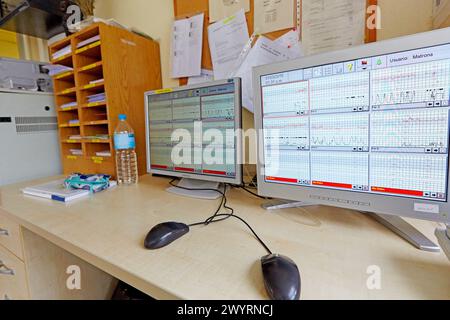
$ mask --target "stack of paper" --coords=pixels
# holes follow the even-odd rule
[[[72,119],[74,120],[69,120],[68,123],[72,125],[79,124],[80,123],[79,119]]]
[[[104,102],[106,100],[106,96],[104,92],[102,93],[96,94],[88,96],[88,103],[99,102]]]
[[[71,45],[69,45],[52,54],[52,59],[55,60],[71,53],[72,52]]]
[[[96,152],[96,156],[101,157],[111,157],[111,152],[109,150],[105,150],[105,151]]]
[[[77,48],[80,48],[92,43],[93,43],[100,40],[100,35],[96,35],[98,36],[95,36],[80,42],[80,43],[77,44]]]
[[[66,109],[70,108],[75,107],[77,106],[77,102],[75,101],[76,102],[72,102],[66,103],[60,106],[61,109]]]
[[[76,155],[81,156],[83,155],[82,149],[71,149],[69,150],[72,155]]]
[[[56,64],[58,65],[47,65],[42,68],[49,70],[49,74],[50,76],[54,76],[68,72],[73,70],[73,68],[71,67],[60,65]]]
[[[94,80],[90,81],[89,84],[95,84],[104,82],[104,81],[103,77],[102,79]]]
[[[67,138],[70,140],[80,140],[82,139],[81,135],[72,135]]]
[[[88,136],[84,136],[85,139],[96,140],[109,140],[109,135],[105,134],[96,134],[98,135]]]

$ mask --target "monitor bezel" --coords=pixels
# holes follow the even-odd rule
[[[149,117],[149,96],[162,94],[165,93],[171,93],[222,85],[227,84],[234,83],[235,107],[235,127],[238,133],[242,130],[242,103],[241,80],[240,78],[231,78],[233,79],[220,80],[197,84],[165,89],[149,91],[145,93],[145,102],[146,142],[147,164],[147,173],[152,174],[171,177],[184,178],[198,180],[231,184],[236,185],[242,185],[243,177],[242,158],[242,135],[238,134],[236,137],[236,176],[231,178],[222,177],[180,172],[160,170],[151,168],[150,138]]]
[[[429,201],[424,199],[402,198],[394,196],[370,194],[341,190],[279,184],[266,182],[263,174],[264,164],[264,143],[262,135],[263,121],[261,101],[262,92],[261,87],[261,77],[267,75],[331,64],[406,51],[442,45],[450,44],[450,28],[446,28],[414,35],[387,40],[337,51],[308,56],[295,60],[257,67],[253,69],[255,116],[255,127],[257,131],[258,159],[257,167],[258,189],[259,195],[263,196],[330,206],[368,212],[406,217],[439,222],[450,224],[450,194],[447,195],[447,202]],[[450,190],[450,180],[448,176],[448,183],[447,190]]]

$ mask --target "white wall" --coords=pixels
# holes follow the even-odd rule
[[[178,85],[178,81],[170,78],[170,41],[171,27],[174,15],[173,0],[96,0],[96,8],[95,15],[104,18],[112,18],[125,25],[136,28],[146,33],[156,40],[160,41],[163,82],[163,87],[173,87]]]

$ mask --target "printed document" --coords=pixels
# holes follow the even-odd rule
[[[208,29],[209,42],[215,80],[227,79],[233,70],[239,57],[249,38],[247,23],[244,10],[240,10],[237,14],[226,18],[209,26]]]
[[[171,53],[172,63],[172,77],[177,78],[193,76],[198,76],[201,72],[202,49],[203,41],[203,33],[204,13],[192,17],[175,21],[173,25],[173,33]]]

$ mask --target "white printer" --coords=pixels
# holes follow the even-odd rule
[[[52,81],[47,70],[43,67],[47,64],[38,62],[5,58],[0,58],[0,88],[16,90],[23,90],[39,92],[53,92]]]

